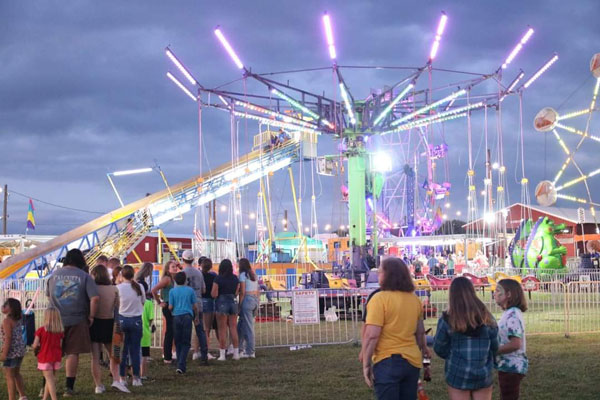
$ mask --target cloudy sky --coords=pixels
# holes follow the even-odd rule
[[[247,66],[258,73],[330,66],[319,17],[326,9],[332,16],[340,65],[420,67],[425,64],[441,10],[450,17],[434,67],[481,73],[495,72],[530,24],[536,31],[523,51],[505,72],[505,86],[522,68],[529,77],[556,51],[561,58],[523,94],[526,171],[532,190],[541,179],[552,179],[565,157],[554,138],[532,130],[532,119],[542,107],[551,106],[563,113],[588,107],[594,83],[588,68],[591,56],[600,51],[599,2],[595,0],[553,1],[230,1],[61,1],[0,1],[0,184],[9,184],[9,233],[24,233],[28,197],[35,198],[37,233],[56,235],[119,206],[106,178],[106,172],[159,165],[172,185],[198,173],[198,115],[196,106],[164,76],[172,68],[163,51],[168,44],[205,87],[215,87],[240,79],[240,74],[218,43],[212,31],[219,23]],[[467,131],[465,121],[451,121],[431,133],[434,142],[446,141],[451,148],[446,172],[439,172],[453,184],[450,215],[466,210]],[[202,115],[204,170],[230,161],[230,128],[227,113],[208,109]],[[504,137],[509,203],[520,201],[520,170],[517,147],[519,127],[518,98],[512,97],[503,102],[501,127]],[[339,203],[341,178],[315,179],[319,225],[348,223],[344,204]],[[358,100],[405,77],[406,72],[369,69],[342,70],[352,93]],[[117,178],[116,185],[127,203],[164,187],[157,173]],[[312,92],[335,96],[330,71],[282,75],[277,78]],[[285,209],[293,211],[287,174],[281,172],[274,177],[273,212],[279,221]],[[473,118],[473,144],[480,190],[483,176],[483,112]],[[239,129],[242,153],[248,151],[259,126],[243,122]],[[446,86],[471,77],[432,71],[431,87]],[[577,156],[583,171],[597,169],[596,153],[592,143]],[[252,185],[243,191],[244,214],[255,211],[257,187]],[[304,215],[309,215],[311,189],[308,163],[303,168]],[[492,153],[496,154],[497,130],[496,111],[489,111],[488,132]],[[193,214],[164,228],[168,232],[191,233]],[[336,150],[333,139],[323,138],[318,153],[330,154]],[[247,82],[247,91],[268,95],[266,90]],[[599,202],[598,183],[591,180],[592,197]],[[243,80],[224,87],[230,90],[244,90]],[[221,236],[227,235],[224,213],[219,222]],[[585,120],[573,120],[572,125],[583,130]],[[564,134],[568,146],[575,146],[574,138]],[[592,120],[591,131],[600,129],[598,119]],[[397,154],[397,168],[406,154]],[[434,92],[434,100],[447,94]],[[577,186],[572,193],[583,194]]]

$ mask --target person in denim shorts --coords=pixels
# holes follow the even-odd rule
[[[212,270],[213,264],[212,260],[210,258],[202,257],[199,260],[199,264],[201,268],[206,287],[206,291],[202,296],[203,320],[207,341],[207,346],[210,341],[210,333],[215,317],[215,301],[212,297],[212,286],[217,274]],[[209,353],[208,354],[208,359],[210,360],[216,358]]]
[[[6,380],[9,400],[16,399],[16,393],[18,392],[20,398],[26,397],[24,381],[20,371],[21,364],[26,351],[26,347],[22,335],[22,310],[20,301],[14,298],[8,298],[2,306],[2,313],[5,317],[2,323],[2,349],[0,356]]]
[[[229,330],[230,337],[234,348],[233,357],[234,360],[239,360],[239,346],[237,330],[238,306],[236,299],[239,292],[239,281],[237,277],[233,272],[233,267],[232,262],[228,259],[223,259],[219,266],[218,276],[214,280],[211,292],[212,297],[216,299],[215,308],[218,327],[220,354],[218,361],[226,361],[226,346],[227,330]]]

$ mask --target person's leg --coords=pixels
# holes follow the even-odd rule
[[[203,321],[203,317],[202,313],[199,313],[199,323],[195,327],[196,337],[197,335],[202,360],[206,360],[208,351],[207,340],[207,336],[205,332]]]
[[[172,360],[173,330],[173,317],[169,309],[166,306],[162,311],[164,318],[165,324],[163,346],[163,357],[167,362]]]
[[[192,315],[187,314],[179,316],[179,320],[177,326],[181,332],[177,335],[181,337],[177,344],[177,359],[178,369],[182,371],[182,372],[186,372],[186,368],[187,356],[189,352],[191,346],[192,324]]]
[[[400,394],[399,398],[404,399],[416,399],[417,397],[418,382],[420,373],[420,369],[413,366],[406,360],[402,359],[397,368],[401,370],[402,374],[400,382]]]
[[[140,377],[141,347],[141,340],[143,333],[143,326],[141,317],[132,318],[132,330],[130,346],[129,350],[131,363],[133,372],[133,379],[139,379]]]
[[[66,357],[65,368],[67,385],[67,389],[74,390],[74,383],[76,376],[78,368],[79,358],[79,354],[68,354]]]
[[[181,358],[179,352],[180,352],[182,348],[183,332],[183,327],[181,319],[182,316],[174,316],[173,319],[173,326],[174,340],[177,353],[178,351],[177,357],[178,361]]]
[[[119,364],[115,361],[113,357],[109,357],[109,366],[110,372],[112,376],[113,381],[118,381],[119,373]],[[110,356],[111,350],[111,348],[112,344],[106,343],[103,345]]]
[[[95,386],[97,387],[102,385],[101,374],[100,359],[100,355],[102,350],[101,343],[92,342],[92,347],[91,368],[91,372],[94,382]]]
[[[239,306],[241,307],[238,320],[237,323],[237,331],[239,344],[239,348],[243,350],[244,348],[244,344],[246,339],[245,334],[246,333],[244,307],[244,303],[246,303],[246,299],[244,299],[243,303]]]
[[[212,320],[214,316],[215,315],[211,312],[204,312],[203,315],[202,321],[204,325],[205,332],[207,341],[207,347],[209,347],[210,339],[210,335],[212,324]]]
[[[121,330],[123,334],[123,344],[119,371],[119,375],[122,382],[126,382],[126,371],[129,358],[129,354],[131,345],[131,327],[128,318],[124,318],[120,318]]]
[[[481,389],[474,391],[472,391],[472,399],[475,400],[492,400],[493,385],[490,385],[489,387]]]
[[[226,349],[227,331],[227,314],[217,313],[216,316],[218,327],[218,333],[219,345],[220,349]]]
[[[25,387],[24,383],[23,378],[20,372],[20,365],[16,367],[15,366],[14,371],[15,385],[20,397],[22,397],[26,396],[25,391]]]
[[[499,370],[498,374],[498,378],[501,397],[502,400],[518,400],[520,393],[520,383],[524,375],[520,374],[503,372]]]
[[[237,321],[238,317],[237,314],[233,314],[235,315],[229,315],[228,318],[228,323],[230,336],[234,349],[238,349],[239,345],[239,340],[237,330]]]
[[[43,399],[47,399],[47,395],[48,397],[49,395],[52,400],[57,400],[57,396],[55,376],[55,371],[53,370],[50,370],[46,371],[42,371],[44,377],[46,382],[45,386],[45,390]]]
[[[255,353],[255,314],[258,308],[258,299],[253,296],[249,302],[247,311],[245,313],[246,322],[247,329],[245,337],[246,342],[245,345],[246,354],[251,355]]]
[[[14,373],[13,368],[4,367],[3,369],[6,380],[8,395],[8,400],[16,400],[16,385],[14,376],[13,371]]]
[[[471,391],[465,390],[456,389],[452,387],[449,386],[447,387],[448,391],[449,399],[452,400],[471,400]]]
[[[394,363],[391,357],[390,357],[380,361],[373,366],[374,386],[376,396],[378,400],[383,400],[400,399],[399,371],[396,370]]]

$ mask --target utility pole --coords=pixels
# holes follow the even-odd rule
[[[5,184],[3,190],[4,197],[3,210],[3,234],[6,235],[7,233],[7,219],[8,215],[7,213],[8,193],[7,184]]]

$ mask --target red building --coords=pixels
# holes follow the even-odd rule
[[[547,216],[551,220],[557,225],[561,224],[565,224],[565,229],[559,234],[555,236],[559,243],[567,248],[567,258],[576,257],[584,251],[583,241],[596,240],[600,240],[600,235],[598,229],[598,225],[594,217],[588,209],[583,212],[583,224],[577,223],[579,222],[578,208],[547,207],[532,205],[528,207],[520,203],[515,203],[501,214],[506,215],[506,222],[507,232],[514,233],[518,227],[522,219],[531,215],[531,219],[535,222],[541,217]],[[465,225],[465,228],[473,224],[477,224],[481,231],[486,225],[482,219],[479,219],[469,224]]]
[[[147,262],[158,263],[159,243],[162,248],[163,255],[169,255],[169,249],[165,241],[156,234],[153,233],[146,236],[142,241],[138,243],[134,249],[137,254],[143,262]],[[192,235],[175,235],[167,236],[167,239],[172,248],[180,254],[182,250],[192,249]],[[139,262],[132,252],[127,255],[126,260],[127,263],[137,263]]]

